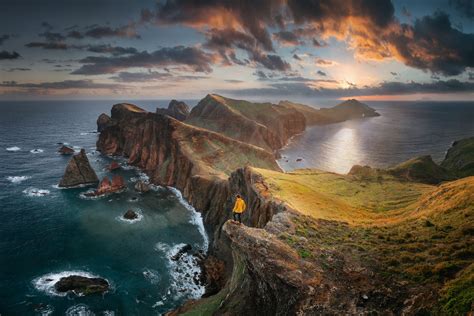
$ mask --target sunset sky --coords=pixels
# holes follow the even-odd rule
[[[156,1],[94,0],[1,0],[0,8],[0,99],[107,99],[200,98],[211,92],[240,98],[283,99],[307,98],[332,99],[355,97],[362,99],[405,100],[474,100],[474,0],[417,1],[361,0],[245,0]]]

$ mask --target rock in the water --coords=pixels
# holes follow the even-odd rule
[[[72,157],[69,162],[66,168],[64,175],[59,184],[59,187],[72,187],[82,185],[91,185],[98,184],[99,180],[94,170],[91,166],[88,159],[84,149],[81,149],[80,153]]]
[[[111,124],[111,119],[107,114],[103,113],[99,116],[99,117],[97,121],[97,131],[100,132],[101,132]]]
[[[100,182],[98,187],[95,191],[86,193],[87,194],[84,195],[93,197],[111,193],[115,193],[120,191],[124,189],[126,186],[125,181],[122,176],[116,175],[112,178],[111,182],[107,176],[105,176]]]
[[[184,121],[188,116],[190,112],[189,107],[187,104],[181,101],[173,100],[169,103],[169,104],[167,109],[157,108],[156,111],[157,114],[167,115],[176,119],[180,121]]]
[[[67,155],[74,154],[74,149],[73,149],[70,147],[64,145],[59,148],[58,152],[63,155]]]
[[[106,279],[100,278],[92,278],[76,275],[72,275],[67,277],[62,277],[54,286],[56,291],[64,293],[67,292],[73,292],[78,295],[101,294],[107,292],[109,288],[109,284]]]
[[[122,216],[126,219],[131,220],[136,219],[138,218],[138,214],[132,210],[129,210]]]
[[[187,253],[192,250],[192,246],[189,244],[187,244],[183,246],[176,254],[171,257],[171,260],[176,261],[177,261],[186,253]]]
[[[114,161],[108,166],[108,170],[111,171],[117,170],[121,168],[120,164],[115,161]]]
[[[136,191],[143,193],[150,191],[150,186],[146,183],[144,181],[138,180],[140,181],[137,181],[134,187]]]

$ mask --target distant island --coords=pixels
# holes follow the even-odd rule
[[[332,108],[318,109],[284,100],[278,104],[256,103],[209,94],[192,109],[182,102],[172,101],[168,109],[158,109],[154,114],[131,104],[117,104],[112,107],[111,116],[103,114],[99,117],[97,149],[104,154],[125,156],[130,164],[146,171],[152,183],[178,188],[186,199],[202,214],[211,244],[202,268],[208,291],[203,299],[189,302],[169,314],[207,315],[232,313],[241,315],[338,314],[462,314],[469,310],[472,302],[473,256],[474,177],[473,166],[474,138],[456,142],[440,166],[428,156],[416,158],[388,169],[377,169],[366,166],[354,166],[348,175],[343,175],[312,169],[283,173],[275,160],[279,150],[295,135],[303,132],[309,126],[379,116],[375,110],[355,100],[348,100]],[[235,193],[243,194],[249,206],[243,217],[245,227],[228,221]]]

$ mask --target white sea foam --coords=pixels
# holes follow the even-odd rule
[[[43,149],[34,149],[30,150],[30,153],[36,154],[41,153],[45,152],[44,151]]]
[[[91,316],[95,315],[89,308],[86,304],[76,304],[78,305],[74,305],[68,308],[65,313],[66,316]]]
[[[96,134],[99,132],[94,131],[91,131],[87,132],[81,132],[80,134],[81,136],[90,135]]]
[[[24,194],[30,197],[40,197],[45,196],[50,194],[50,191],[45,189],[40,189],[31,187],[24,190],[23,191]]]
[[[16,146],[12,146],[14,147],[10,147],[6,148],[7,151],[14,152],[21,150],[21,148]]]
[[[159,274],[158,271],[151,269],[145,268],[142,273],[145,279],[154,285],[158,284],[160,280],[161,279]]]
[[[91,278],[95,278],[100,277],[85,271],[64,271],[56,273],[49,273],[37,278],[32,281],[34,286],[37,290],[53,296],[66,296],[68,293],[57,292],[54,286],[61,278],[66,277],[73,275],[76,275]]]
[[[167,292],[170,298],[174,300],[180,299],[184,297],[194,299],[200,298],[205,293],[205,288],[199,284],[196,284],[195,280],[201,273],[201,269],[197,262],[197,258],[191,253],[185,253],[176,261],[171,259],[186,245],[184,244],[178,244],[171,246],[167,244],[159,242],[160,243],[155,244],[155,250],[164,253],[167,259],[168,270],[170,274],[170,286]]]
[[[183,206],[191,212],[191,218],[190,222],[198,227],[198,229],[202,236],[204,241],[203,249],[206,253],[207,252],[209,244],[209,240],[205,229],[203,221],[202,214],[196,211],[194,207],[189,204],[183,197],[181,192],[177,189],[173,187],[168,187],[175,195]]]
[[[117,216],[116,218],[117,220],[131,224],[141,221],[143,219],[143,215],[141,210],[137,209],[139,210],[132,210],[137,214],[137,218],[135,219],[127,219],[122,216],[124,215]]]
[[[31,178],[31,176],[8,176],[7,179],[8,180],[12,183],[20,183]]]

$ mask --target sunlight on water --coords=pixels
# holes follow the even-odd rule
[[[341,173],[344,173],[349,171],[351,167],[359,161],[363,161],[364,155],[360,147],[359,138],[355,129],[349,128],[346,127],[340,130],[331,137],[327,142],[327,144],[331,144],[331,151],[328,155],[328,165],[330,165],[332,170],[336,170]]]

